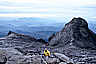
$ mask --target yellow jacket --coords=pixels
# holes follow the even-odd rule
[[[47,56],[50,56],[50,54],[49,50],[44,50],[44,54]]]

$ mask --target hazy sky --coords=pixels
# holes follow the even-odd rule
[[[60,19],[62,20],[69,19],[69,20],[74,17],[81,17],[85,18],[89,20],[95,21],[96,19],[96,0],[0,0],[0,17],[32,17],[41,18],[56,19]]]

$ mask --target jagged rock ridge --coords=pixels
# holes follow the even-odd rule
[[[67,23],[63,29],[55,35],[55,37],[50,41],[49,45],[54,46],[58,46],[62,47],[62,46],[66,48],[67,47],[74,47],[72,48],[77,47],[89,49],[96,49],[96,34],[91,31],[88,27],[88,24],[85,19],[78,17],[80,18],[74,18],[68,23]]]
[[[25,50],[29,51],[27,50],[33,50],[31,49],[35,50],[34,49],[38,50],[40,46],[45,45],[46,44],[46,40],[45,42],[42,38],[42,40],[34,38],[34,37],[28,35],[16,33],[11,31],[9,31],[8,36],[1,38],[0,39],[0,46],[1,48],[5,48],[12,47],[17,49],[21,51],[21,49]],[[40,40],[40,41],[39,42],[39,40]]]

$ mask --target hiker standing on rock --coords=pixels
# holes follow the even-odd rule
[[[44,51],[44,55],[50,57],[50,53],[49,50],[45,49]]]

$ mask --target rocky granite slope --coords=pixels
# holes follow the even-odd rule
[[[63,29],[55,35],[52,39],[48,44],[51,48],[52,49],[57,52],[62,53],[73,59],[73,60],[77,62],[78,61],[86,63],[84,64],[90,63],[88,64],[92,63],[96,63],[96,56],[95,58],[96,54],[96,34],[91,31],[88,27],[88,24],[85,19],[78,17],[80,18],[74,18],[68,23],[67,23]]]
[[[11,48],[15,48],[18,49],[20,51],[22,50],[22,52],[26,53],[24,51],[26,51],[27,52],[28,50],[33,50],[36,49],[37,51],[40,48],[40,46],[46,45],[45,44],[48,43],[42,39],[37,39],[31,36],[28,36],[29,35],[19,34],[19,33],[14,33],[15,32],[9,31],[8,36],[2,38],[0,38],[0,46],[1,48],[8,48],[11,47]],[[25,50],[23,51],[23,50]]]
[[[0,63],[7,64],[69,64],[67,63],[72,64],[72,63],[77,64],[96,64],[96,34],[91,31],[88,27],[88,24],[85,19],[78,17],[80,18],[74,18],[68,23],[67,23],[63,29],[55,35],[55,33],[54,33],[49,37],[49,41],[51,42],[48,43],[42,39],[37,39],[31,36],[26,35],[12,32],[13,31],[9,31],[8,36],[1,38],[0,39]],[[42,55],[45,48],[46,48],[51,51],[51,55],[50,58],[48,58],[43,55]]]
[[[94,33],[88,28],[88,24],[85,19],[79,18],[73,18],[70,22],[66,24],[64,28],[59,32],[57,33],[55,37],[51,40],[49,45],[54,46],[67,46],[68,47],[69,46],[70,48],[70,45],[74,47],[77,47],[89,49],[96,49],[96,34]]]

